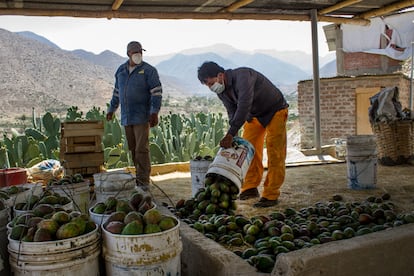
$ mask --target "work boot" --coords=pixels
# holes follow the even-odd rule
[[[259,194],[257,188],[253,188],[249,189],[241,193],[240,192],[239,199],[242,200],[246,200],[251,198],[255,198],[259,197]]]
[[[274,206],[278,204],[278,200],[270,200],[263,197],[261,197],[258,202],[256,202],[253,206],[253,207],[260,208],[264,208]]]

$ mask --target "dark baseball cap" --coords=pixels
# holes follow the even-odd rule
[[[127,48],[127,53],[130,52],[138,52],[145,51],[145,49],[143,49],[141,43],[140,43],[136,41],[130,41],[132,42],[128,43]]]

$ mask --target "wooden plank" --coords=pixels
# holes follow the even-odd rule
[[[72,175],[78,173],[84,176],[85,175],[91,175],[96,173],[100,173],[102,170],[101,171],[101,166],[97,166],[95,167],[91,167],[73,168],[69,168],[65,169],[65,174],[68,175]]]
[[[68,140],[68,144],[94,144],[95,142],[95,137],[97,136],[81,136],[79,137],[70,137],[66,140]]]
[[[61,146],[61,150],[65,151],[67,153],[78,153],[85,152],[83,153],[92,152],[102,152],[103,150],[102,151],[101,137],[99,136],[83,136],[81,137],[67,137],[63,139],[67,141],[68,142],[64,143],[66,146],[65,148]]]
[[[89,127],[96,128],[102,128],[103,130],[104,126],[103,121],[99,120],[94,120],[92,121],[82,121],[66,122],[62,123],[63,127],[66,129],[89,128]]]
[[[104,161],[104,157],[103,152],[98,152],[100,153],[68,153],[64,154],[64,167],[67,168],[71,168],[90,167],[94,167],[98,166],[103,165]]]
[[[79,129],[67,130],[65,129],[64,133],[64,137],[68,137],[87,136],[102,136],[104,132],[103,129]]]
[[[78,122],[66,122],[61,124],[61,132],[63,137],[75,137],[96,136],[102,136],[104,132],[104,125],[103,121],[80,121]]]

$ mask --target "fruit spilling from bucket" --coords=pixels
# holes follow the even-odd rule
[[[239,188],[231,181],[221,175],[210,173],[205,177],[205,187],[199,189],[193,198],[186,200],[181,200],[176,204],[174,212],[180,218],[185,218],[191,222],[198,220],[200,216],[204,214],[208,215],[217,214],[226,214],[233,215],[237,207],[235,200],[237,199],[239,192]]]

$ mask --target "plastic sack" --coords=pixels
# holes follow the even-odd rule
[[[405,119],[404,113],[402,111],[402,106],[399,100],[399,94],[398,87],[385,87],[381,91],[370,98],[371,105],[369,108],[369,118],[371,125],[377,122],[386,122],[398,120]]]
[[[58,160],[50,159],[49,159],[38,163],[30,168],[27,169],[28,174],[31,179],[35,181],[37,181],[42,180],[47,181],[51,179],[61,178],[62,177],[64,172],[64,168]]]

